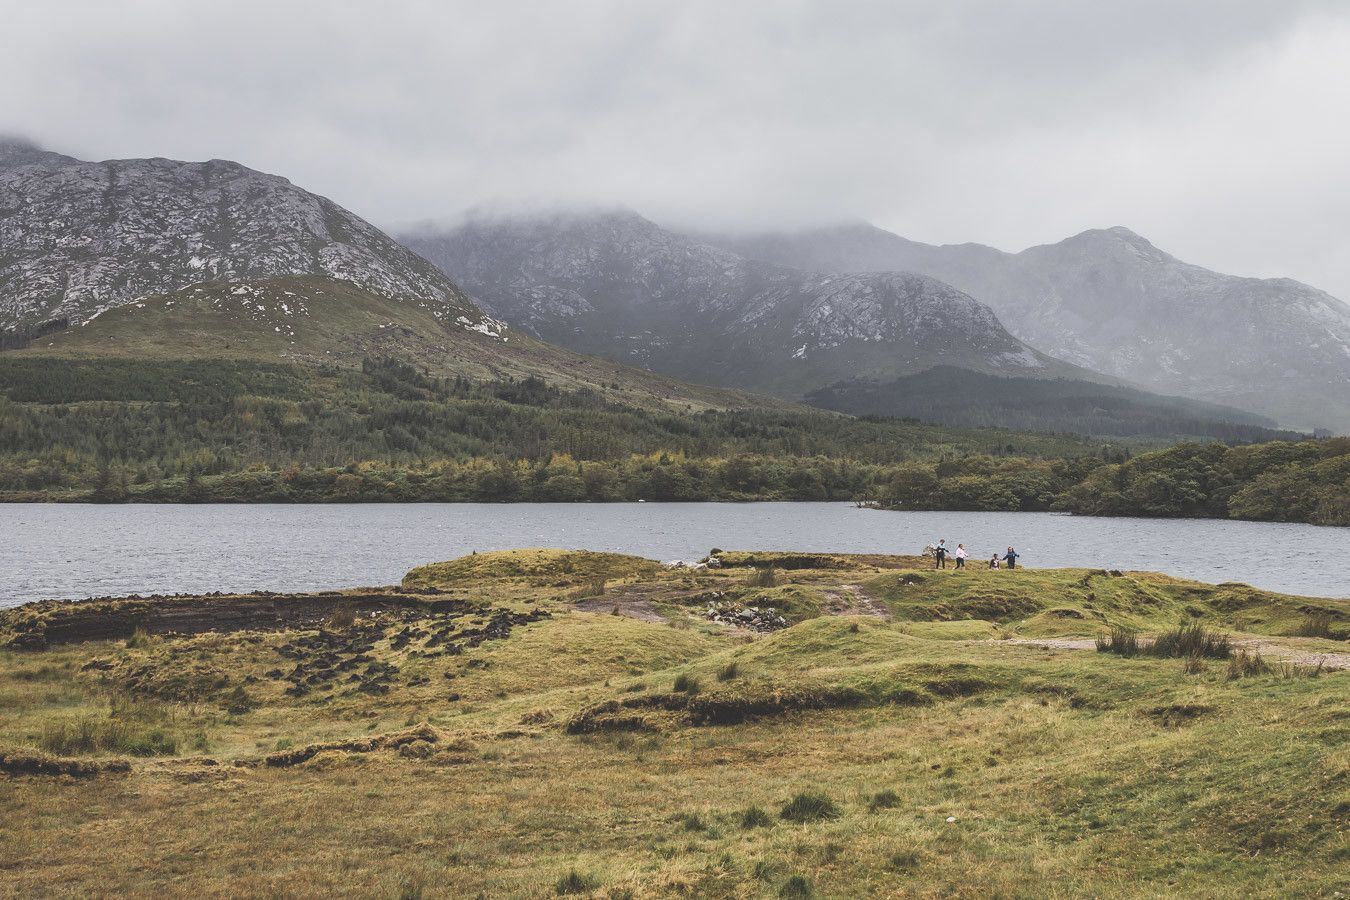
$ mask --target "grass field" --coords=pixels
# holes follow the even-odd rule
[[[832,897],[887,896],[1342,896],[1350,886],[1350,719],[1348,605],[1140,573],[1077,570],[932,572],[921,558],[724,553],[720,569],[671,569],[630,557],[539,550],[477,556],[413,571],[397,589],[304,596],[226,596],[30,605],[0,616],[0,861],[0,893],[18,896],[599,896]],[[1209,656],[1159,657],[1149,645],[1184,624],[1231,641]],[[1096,652],[1091,641],[1110,632],[1138,639],[1139,653]],[[789,626],[763,625],[770,611]]]

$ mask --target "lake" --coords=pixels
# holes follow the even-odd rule
[[[0,504],[0,607],[39,599],[151,593],[266,590],[287,591],[393,584],[411,567],[476,551],[543,546],[615,551],[663,560],[700,558],[712,548],[855,552],[916,553],[939,538],[965,543],[975,566],[1012,544],[1029,567],[1086,567],[1160,571],[1208,582],[1239,581],[1272,590],[1323,597],[1350,598],[1350,529],[1291,524],[1226,521],[1072,517],[1049,513],[895,512],[858,509],[845,503],[631,503],[619,504],[116,505]]]

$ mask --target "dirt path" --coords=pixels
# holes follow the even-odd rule
[[[1280,643],[1270,639],[1254,638],[1235,640],[1232,644],[1238,648],[1257,653],[1268,660],[1309,667],[1321,666],[1325,670],[1350,670],[1350,653],[1333,653]],[[1034,647],[1055,650],[1095,650],[1096,644],[1095,639],[1048,638],[1044,639],[1012,639],[997,641],[993,643]],[[1290,638],[1293,642],[1299,639]]]
[[[864,592],[859,584],[844,584],[834,589],[821,591],[827,602],[825,608],[827,614],[840,616],[849,615],[869,616],[889,620],[892,616],[890,610],[882,603]]]

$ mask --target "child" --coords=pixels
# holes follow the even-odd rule
[[[964,547],[964,543],[959,543],[954,554],[955,560],[955,569],[963,569],[965,566],[965,561],[967,557],[967,552]]]
[[[1000,569],[1000,563],[998,555],[996,551],[991,558],[989,562],[989,569]]]

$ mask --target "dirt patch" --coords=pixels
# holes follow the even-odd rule
[[[845,584],[833,589],[821,591],[826,602],[823,608],[827,614],[841,616],[869,616],[886,620],[891,619],[892,613],[884,603],[869,595],[858,584]]]
[[[656,624],[663,624],[668,621],[667,617],[661,614],[655,601],[642,592],[627,590],[618,590],[603,596],[585,599],[576,603],[575,608],[581,612],[622,615],[640,621]]]
[[[320,627],[340,610],[357,616],[411,619],[466,609],[463,601],[433,598],[390,590],[359,593],[328,592],[307,594],[279,594],[261,591],[246,595],[188,595],[106,598],[77,601],[43,601],[0,613],[0,627],[12,634],[7,646],[13,649],[42,649],[55,644],[128,638],[139,629],[151,634],[197,634],[209,632],[262,631]]]

